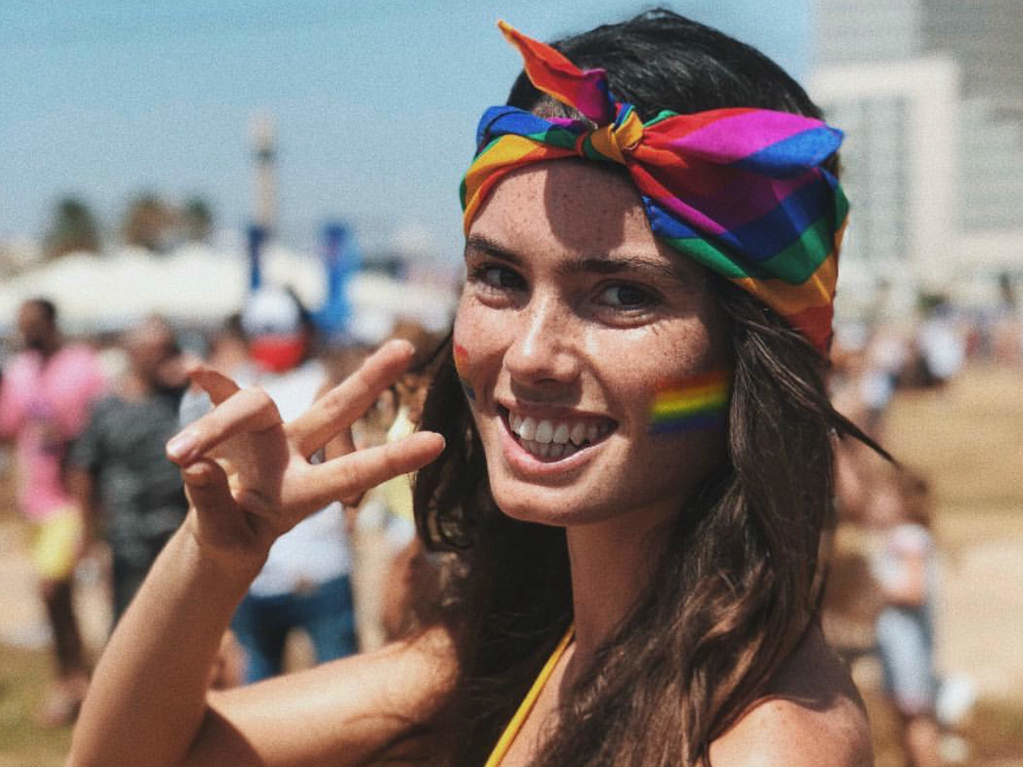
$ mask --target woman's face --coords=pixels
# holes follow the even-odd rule
[[[504,513],[522,520],[562,525],[597,522],[640,509],[664,518],[680,508],[683,497],[724,457],[724,427],[697,427],[656,434],[651,431],[651,404],[657,392],[729,366],[726,324],[697,265],[654,239],[634,187],[617,173],[583,162],[565,160],[534,164],[500,180],[472,224],[466,246],[467,281],[459,304],[454,333],[456,362],[484,449],[493,497]]]

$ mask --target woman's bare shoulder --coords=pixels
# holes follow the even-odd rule
[[[710,756],[712,765],[872,765],[873,759],[870,730],[864,705],[844,663],[827,644],[818,628],[813,627],[776,676],[765,695],[759,698],[728,731],[711,744]]]

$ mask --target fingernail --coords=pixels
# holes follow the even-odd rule
[[[172,438],[167,444],[166,449],[168,456],[172,459],[180,461],[186,459],[197,445],[197,436],[192,430],[186,430]]]

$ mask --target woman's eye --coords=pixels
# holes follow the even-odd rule
[[[523,288],[524,283],[522,277],[513,270],[502,266],[488,265],[482,265],[473,271],[473,279],[493,288],[506,290]]]
[[[625,309],[635,309],[649,306],[656,302],[656,297],[649,291],[630,284],[613,284],[602,289],[599,296],[599,302],[608,306]]]

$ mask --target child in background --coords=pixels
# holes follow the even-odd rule
[[[934,670],[934,607],[936,600],[936,551],[930,528],[931,498],[927,481],[920,475],[906,468],[886,467],[881,473],[868,507],[868,522],[882,533],[881,545],[872,562],[872,572],[885,604],[876,621],[876,640],[884,674],[885,691],[902,719],[902,741],[907,765],[934,765],[939,763],[939,730],[935,717],[937,682]]]

